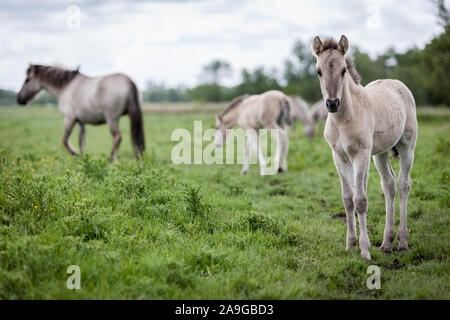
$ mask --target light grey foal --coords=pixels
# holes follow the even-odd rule
[[[400,157],[400,172],[398,182],[398,188],[400,199],[400,224],[398,234],[399,243],[397,249],[408,249],[407,202],[411,186],[410,172],[412,168],[417,134],[416,106],[412,93],[401,81],[387,79],[374,81],[363,87],[350,57],[345,57],[349,47],[348,39],[343,35],[338,43],[331,38],[322,42],[318,36],[313,40],[312,49],[317,59],[317,71],[323,96],[328,113],[324,135],[333,151],[333,158],[341,180],[343,200],[347,218],[347,250],[351,249],[357,241],[354,213],[355,208],[358,215],[360,231],[359,246],[363,257],[370,260],[370,244],[367,232],[366,217],[368,207],[367,186],[370,162],[370,157],[373,156],[376,167],[380,175],[382,187],[386,200],[386,223],[381,251],[390,252],[394,238],[394,217],[395,175],[389,161],[388,153],[392,148]]]

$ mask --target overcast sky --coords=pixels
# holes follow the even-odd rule
[[[232,84],[239,80],[239,71],[244,67],[252,69],[258,66],[281,69],[283,60],[289,56],[295,41],[299,39],[309,43],[314,35],[339,37],[343,33],[349,38],[350,46],[355,43],[373,56],[391,46],[401,51],[414,46],[422,47],[433,37],[443,30],[437,23],[434,4],[429,0],[383,0],[379,1],[359,0],[334,1],[266,0],[106,1],[48,1],[16,0],[0,2],[0,88],[19,90],[28,63],[57,64],[72,68],[80,64],[82,73],[93,76],[116,72],[128,73],[143,90],[148,80],[169,85],[194,85],[198,83],[201,67],[215,58],[226,60],[232,65],[234,73],[227,83]]]

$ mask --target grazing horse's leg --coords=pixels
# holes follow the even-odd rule
[[[382,188],[385,195],[386,207],[386,222],[384,231],[383,242],[379,250],[383,252],[388,252],[392,251],[392,243],[395,237],[394,228],[394,216],[395,188],[395,175],[389,161],[389,157],[387,152],[373,157],[375,165],[380,175]]]
[[[75,119],[67,118],[65,118],[64,121],[64,133],[62,141],[65,147],[66,147],[70,154],[75,155],[77,155],[76,151],[74,150],[69,141],[69,138],[72,130],[76,122]]]
[[[257,144],[258,154],[258,160],[260,168],[260,174],[261,176],[266,175],[266,162],[264,158],[259,137],[259,132],[258,134]]]
[[[407,227],[407,203],[412,181],[411,182],[410,173],[412,167],[414,159],[414,149],[409,146],[404,146],[398,145],[397,148],[399,152],[400,158],[400,171],[398,181],[398,186],[400,201],[400,222],[398,234],[399,243],[396,250],[408,250],[408,239],[409,233]]]
[[[278,173],[280,168],[280,164],[281,144],[281,137],[282,133],[280,132],[283,130],[276,126],[271,126],[270,129],[271,135],[271,139],[275,138],[276,142],[276,146],[275,153],[274,157],[272,157],[273,161],[273,172]],[[278,131],[273,131],[276,130]]]
[[[251,135],[247,135],[247,139],[245,149],[245,155],[243,167],[241,171],[241,174],[244,175],[248,172],[249,167],[250,151],[250,146],[252,142],[251,139]]]
[[[80,122],[79,122],[79,142],[80,154],[83,155],[84,155],[85,145],[85,124]]]
[[[243,168],[240,173],[244,175],[248,172],[249,168],[250,158],[252,154],[256,154],[257,152],[257,140],[258,140],[256,131],[252,129],[250,130],[246,130],[247,142],[246,140],[245,156]]]
[[[110,160],[114,162],[117,161],[117,151],[121,142],[121,135],[120,135],[118,119],[108,119],[107,122],[108,126],[113,137],[113,146],[110,157]]]
[[[361,152],[356,154],[352,159],[354,174],[354,191],[353,202],[358,215],[360,230],[359,246],[360,246],[361,254],[366,260],[371,260],[370,251],[369,253],[370,244],[367,231],[366,220],[368,207],[367,188],[368,175],[370,163],[370,153]]]
[[[278,171],[281,172],[287,172],[287,158],[289,143],[288,137],[286,129],[280,129],[280,137],[279,141],[281,145],[281,162],[280,167]]]
[[[346,212],[347,232],[346,243],[346,250],[350,250],[356,245],[358,238],[357,239],[356,229],[354,209],[353,196],[353,185],[354,181],[353,172],[353,168],[349,160],[343,158],[333,151],[333,157],[341,182],[342,194],[342,198],[344,203],[344,207]]]

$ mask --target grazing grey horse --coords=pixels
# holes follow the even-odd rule
[[[407,202],[411,186],[410,172],[412,168],[418,128],[417,124],[415,100],[409,89],[401,81],[388,79],[374,81],[363,87],[360,83],[360,78],[350,57],[345,57],[349,47],[348,39],[343,35],[339,42],[329,38],[323,42],[316,36],[312,43],[312,50],[317,59],[317,71],[323,96],[328,113],[324,135],[333,152],[333,158],[341,180],[342,194],[347,220],[347,251],[357,243],[354,209],[357,211],[360,229],[359,246],[363,257],[370,261],[370,244],[367,232],[366,217],[368,207],[367,188],[370,160],[372,155],[381,179],[382,188],[386,199],[386,221],[381,252],[391,252],[394,238],[394,200],[396,192],[395,183],[395,175],[389,161],[389,152],[392,148],[400,157],[400,170],[398,182],[398,189],[400,200],[400,224],[398,234],[398,250],[408,249]]]
[[[296,134],[295,133],[295,124],[296,120],[300,120],[303,124],[304,128],[304,132],[307,137],[312,138],[314,135],[315,130],[314,121],[309,110],[308,103],[298,96],[289,96],[288,98],[290,101],[290,113],[292,121],[292,135]]]
[[[80,128],[79,137],[80,154],[84,155],[85,139],[85,124],[100,124],[107,123],[113,137],[113,147],[111,153],[111,161],[117,161],[117,151],[121,141],[118,122],[120,115],[129,114],[131,122],[131,136],[136,156],[140,157],[145,150],[144,131],[141,111],[137,87],[130,78],[122,74],[115,74],[99,77],[89,77],[82,74],[77,70],[67,70],[59,67],[39,65],[30,65],[26,72],[26,78],[16,98],[19,104],[26,105],[40,90],[45,89],[58,100],[58,107],[64,118],[64,127],[63,144],[71,154],[78,155],[69,142],[69,137],[75,124],[78,123]]]
[[[220,147],[226,139],[229,130],[238,125],[245,130],[255,130],[258,135],[258,129],[279,129],[279,137],[277,137],[277,145],[274,158],[274,168],[276,172],[287,172],[288,139],[286,127],[291,124],[290,112],[291,106],[291,101],[282,91],[273,90],[257,95],[244,95],[233,99],[224,111],[217,115],[216,120],[216,125],[215,146]],[[245,160],[241,174],[247,174],[249,167],[250,152],[257,152],[261,175],[266,175],[266,163],[260,146],[258,137],[247,133],[247,141],[245,151]]]

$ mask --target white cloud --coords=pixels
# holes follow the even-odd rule
[[[356,44],[373,55],[381,52],[391,45],[402,51],[414,45],[421,47],[441,30],[436,21],[433,5],[430,1],[414,0],[349,1],[341,2],[332,1],[264,0],[171,1],[135,2],[117,1],[113,2],[55,1],[34,2],[30,0],[0,4],[0,17],[3,21],[0,37],[0,87],[17,90],[23,81],[24,71],[28,62],[57,63],[72,67],[81,65],[81,71],[89,75],[99,75],[119,71],[129,74],[142,89],[149,79],[171,85],[184,84],[192,85],[196,83],[202,66],[217,57],[229,61],[235,70],[233,81],[238,79],[238,71],[244,67],[252,68],[262,65],[268,68],[281,67],[284,59],[289,55],[295,40],[309,41],[316,34],[338,36],[346,34],[352,44]],[[70,3],[80,5],[81,13],[81,30],[68,30],[66,23],[66,7]],[[380,14],[380,29],[370,29],[367,25],[368,14],[367,9],[370,4],[378,6]]]

